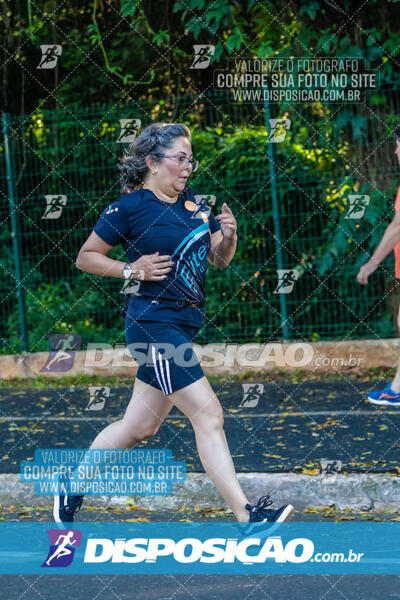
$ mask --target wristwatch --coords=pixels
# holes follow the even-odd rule
[[[124,265],[122,272],[124,279],[130,279],[134,277],[135,272],[131,267],[129,262]]]

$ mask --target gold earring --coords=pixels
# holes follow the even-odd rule
[[[154,170],[152,172],[154,176],[157,172],[157,170]]]

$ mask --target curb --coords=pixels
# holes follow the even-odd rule
[[[285,473],[239,473],[238,478],[250,502],[255,503],[261,495],[270,494],[275,506],[290,502],[299,510],[335,504],[339,509],[357,509],[366,510],[377,509],[397,511],[400,503],[400,477],[381,474],[337,474],[334,479],[327,479],[320,475],[314,476]],[[172,496],[130,496],[136,505],[157,510],[165,510],[178,508],[185,504],[191,506],[199,505],[206,508],[227,507],[206,473],[188,473],[185,483],[175,483]],[[32,483],[20,482],[20,474],[0,474],[0,502],[5,506],[15,505],[44,506],[52,503],[52,497],[34,495]],[[129,496],[89,496],[86,501],[92,506],[124,505]]]
[[[199,351],[199,359],[205,375],[236,375],[249,372],[268,372],[275,368],[284,368],[291,371],[301,368],[313,372],[337,372],[338,368],[345,372],[353,372],[355,368],[387,367],[392,368],[397,362],[400,349],[400,340],[396,338],[375,340],[359,340],[279,343],[275,342],[266,344],[254,343],[234,344],[221,342],[212,344],[211,364],[208,345],[194,344],[195,352]],[[110,376],[135,376],[138,366],[130,354],[125,344],[116,344],[113,349],[112,344],[99,342],[88,349],[71,352],[71,364],[66,371],[44,371],[49,357],[49,352],[24,353],[13,355],[0,355],[0,379],[23,378],[34,378],[38,375],[60,378],[67,376],[89,375]],[[301,348],[298,358],[295,353]]]

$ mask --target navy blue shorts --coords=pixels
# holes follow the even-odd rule
[[[138,364],[137,378],[161,390],[164,395],[168,395],[191,384],[204,376],[203,372],[193,348],[192,343],[199,329],[185,323],[179,324],[175,323],[138,320],[127,315],[125,321],[125,328],[126,342],[131,355]]]

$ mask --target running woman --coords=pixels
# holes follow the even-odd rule
[[[174,405],[190,420],[194,430],[198,453],[203,467],[239,522],[247,523],[242,528],[244,534],[265,522],[282,522],[291,516],[293,508],[289,503],[276,510],[268,508],[272,503],[268,496],[262,496],[254,506],[250,504],[239,483],[223,428],[223,411],[219,401],[203,372],[192,346],[193,341],[204,320],[205,281],[208,262],[220,268],[226,267],[234,257],[237,241],[236,220],[230,208],[224,203],[221,214],[215,217],[208,208],[186,184],[191,173],[197,169],[198,161],[193,159],[190,130],[183,124],[154,123],[145,128],[135,140],[119,166],[123,194],[105,209],[79,253],[76,264],[79,269],[104,276],[137,279],[138,288],[127,304],[125,325],[126,341],[133,358],[137,357],[136,350],[146,344],[147,359],[139,364],[131,400],[122,419],[112,423],[99,433],[91,445],[90,449],[129,449],[155,434]],[[83,496],[55,495],[54,517],[58,524],[71,523],[75,511],[81,507]],[[107,253],[120,242],[130,260],[126,263],[108,258]],[[160,351],[163,344],[173,345],[174,351],[167,354]]]

